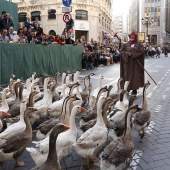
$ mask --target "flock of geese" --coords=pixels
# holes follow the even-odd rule
[[[4,88],[0,87],[1,92],[0,111],[0,166],[3,167],[4,162],[15,159],[15,166],[24,166],[25,162],[19,162],[18,159],[26,149],[29,152],[36,165],[32,170],[61,170],[60,163],[62,159],[70,154],[73,149],[81,156],[86,158],[86,167],[90,170],[90,162],[99,164],[101,170],[125,170],[130,166],[134,149],[131,133],[133,128],[137,130],[141,139],[144,137],[146,127],[150,125],[151,113],[146,102],[146,90],[150,84],[148,81],[144,86],[143,93],[142,107],[140,108],[132,102],[138,97],[128,95],[128,86],[130,82],[126,81],[124,85],[124,89],[120,89],[120,85],[123,80],[121,77],[117,83],[117,91],[113,92],[113,85],[107,86],[102,86],[103,76],[99,74],[99,85],[97,89],[93,90],[91,79],[94,73],[91,73],[82,80],[79,79],[80,72],[78,70],[75,74],[62,73],[62,84],[58,85],[58,79],[59,73],[56,73],[54,79],[45,74],[40,78],[35,78],[36,73],[34,72],[31,77],[27,79],[25,84],[20,81],[20,79],[16,79],[14,75],[11,76],[8,87]],[[36,132],[37,141],[32,140],[33,132]],[[31,142],[35,144],[35,147],[28,147]],[[80,119],[78,127],[76,124],[76,118]],[[83,112],[79,117],[76,114]]]

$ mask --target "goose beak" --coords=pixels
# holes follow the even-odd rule
[[[57,83],[56,82],[55,87],[58,87],[60,85]]]
[[[70,129],[70,127],[66,125],[64,125],[64,130],[66,130]]]
[[[87,110],[82,107],[81,108],[81,112],[87,112]]]
[[[2,116],[5,117],[10,116],[10,114],[6,112],[2,111]]]
[[[137,112],[142,111],[142,109],[137,106]]]

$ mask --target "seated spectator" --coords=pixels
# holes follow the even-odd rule
[[[86,51],[86,70],[90,69],[88,68],[93,69],[93,57],[91,53],[90,52],[89,50],[87,53]]]
[[[48,37],[49,43],[50,44],[56,44],[55,40],[54,42],[54,37],[55,36],[51,35]]]
[[[7,30],[8,29],[4,28],[1,33],[0,40],[0,42],[7,43],[11,42],[10,41],[9,37],[7,35]]]
[[[28,41],[27,37],[24,35],[24,30],[21,28],[19,28],[17,32],[17,35],[14,35],[13,40],[14,43],[27,43]]]
[[[31,30],[31,39],[30,43],[33,44],[41,44],[41,39],[40,41],[39,37],[36,36],[36,31],[35,30]]]
[[[60,35],[60,39],[62,43],[62,45],[66,44],[65,37],[63,34],[61,37]]]
[[[32,27],[33,27],[33,23],[31,21],[30,23],[30,18],[28,16],[27,19],[24,23],[25,27],[27,27],[27,30]]]
[[[27,27],[24,26],[23,29],[24,35],[27,36]]]
[[[60,37],[58,34],[55,36],[54,42],[55,40],[56,44],[62,44],[62,40],[61,42]]]
[[[71,34],[72,33],[68,32],[66,40],[66,44],[75,44],[75,41],[71,38]]]
[[[7,34],[11,42],[12,41],[13,41],[15,34],[16,36],[16,31],[15,33],[13,26],[10,26],[9,29],[8,34]]]
[[[29,44],[32,39],[32,37],[31,33],[32,29],[30,27],[27,31],[26,38],[27,36],[28,42]]]
[[[43,34],[42,37],[42,44],[47,45],[52,43],[50,42],[49,39],[48,40],[46,34]]]

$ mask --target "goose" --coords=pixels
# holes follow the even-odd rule
[[[61,100],[60,98],[60,100],[53,103],[49,106],[47,112],[48,110],[48,114],[51,116],[55,116],[56,118],[59,114],[60,115],[62,108],[62,107],[64,100],[67,96],[65,92],[65,91],[68,86],[65,84],[63,86],[62,92],[63,96]]]
[[[118,138],[117,139],[112,141],[109,145],[107,145],[103,152],[101,156],[101,160],[100,169],[103,170],[126,170],[129,166],[132,160],[132,154],[134,150],[134,145],[132,141],[131,130],[131,120],[132,114],[138,111],[139,109],[137,105],[133,105],[126,111],[125,122],[125,130],[123,136]]]
[[[49,170],[47,169],[54,170],[61,170],[60,163],[57,156],[56,144],[56,140],[57,140],[59,134],[64,131],[69,129],[69,126],[67,126],[63,124],[60,123],[56,125],[53,129],[50,135],[49,142],[49,149],[48,156],[46,160],[41,166],[37,166],[37,167],[30,169],[33,170]]]
[[[26,89],[23,90],[23,100],[27,100],[31,91],[31,82],[32,78],[28,78],[26,81],[26,85],[25,83]]]
[[[110,105],[113,101],[111,98],[107,98],[105,102],[103,104],[102,109],[102,113],[103,119],[105,123],[106,127],[108,127],[108,126],[107,111]],[[79,127],[78,131],[78,135],[80,136],[86,131],[90,128],[94,126],[96,123],[97,119],[96,118],[91,120],[90,120],[82,125],[82,126]]]
[[[6,95],[7,93],[13,91],[11,89],[7,88],[5,88],[2,93],[2,101],[1,105],[0,110],[1,111],[7,112],[9,109],[9,107],[6,99]]]
[[[63,85],[67,83],[65,81],[66,77],[66,73],[64,71],[62,74],[62,84],[61,85],[57,87],[57,91],[60,92],[62,92],[63,86]]]
[[[111,127],[108,128],[113,128],[117,136],[119,137],[123,135],[125,128],[125,113],[124,116],[120,117],[120,119],[116,120],[113,122],[113,126]],[[132,95],[131,97],[130,95],[129,104],[128,108],[133,105],[134,100],[138,99],[137,98],[136,96]]]
[[[77,113],[86,111],[86,110],[78,105],[74,106],[71,112],[70,123],[70,129],[67,131],[60,134],[57,139],[56,144],[57,153],[59,160],[61,160],[70,153],[72,149],[72,145],[76,140],[77,129],[76,126],[75,121],[75,117]],[[36,164],[36,165],[41,166],[43,162],[47,159],[48,151],[48,149],[49,137],[48,137],[44,139],[44,140],[36,142],[32,142],[36,144],[36,148],[27,148],[27,150],[30,154]]]
[[[48,94],[47,87],[48,83],[53,79],[49,77],[47,77],[46,79],[45,77],[44,84],[44,94],[43,99],[39,101],[34,104],[35,107],[38,107],[42,105],[47,102],[48,98]]]
[[[26,124],[26,126],[25,130],[17,133],[17,134],[18,135],[14,134],[12,136],[4,138],[5,137],[0,138],[0,165],[2,166],[4,162],[11,160],[13,158],[15,159],[16,165],[17,166],[23,166],[25,165],[24,162],[18,162],[18,159],[24,151],[25,149],[30,143],[32,139],[32,129],[29,120],[29,114],[36,110],[33,108],[29,108],[25,111],[24,116],[24,120]]]
[[[108,90],[106,85],[105,87],[101,88],[98,93],[96,100],[95,98],[95,102],[93,108],[94,109],[91,109],[90,113],[89,111],[87,115],[86,112],[84,115],[83,113],[80,119],[80,123],[79,121],[80,126],[84,126],[82,125],[89,121],[96,118],[97,116],[97,103],[100,96],[100,95]]]
[[[44,73],[46,74],[43,74],[41,78],[39,80],[40,85],[39,83],[40,92],[41,91],[45,90],[44,89],[44,87],[45,79],[48,78],[48,74]],[[48,86],[48,83],[47,84]]]
[[[95,125],[91,128],[86,131],[77,141],[77,142],[73,144],[74,148],[79,155],[87,159],[87,165],[89,169],[89,158],[94,158],[100,151],[103,147],[107,139],[107,129],[104,122],[102,115],[102,106],[104,102],[106,99],[106,97],[102,96],[101,96],[97,104],[97,121]]]
[[[0,132],[1,132],[2,128],[3,128],[3,124],[1,120],[2,117],[10,116],[7,112],[3,111],[0,111]],[[0,133],[0,134],[1,134],[1,133]]]
[[[61,123],[68,125],[70,125],[70,111],[71,113],[70,109],[70,107],[72,111],[73,101],[78,100],[80,100],[75,96],[67,96],[64,101],[63,104],[61,114],[58,118],[60,119],[52,118],[40,124],[37,128],[38,129],[36,133],[36,137],[38,140],[42,140],[46,138],[48,136],[49,136],[51,130],[56,124],[60,122]]]
[[[79,100],[81,100],[77,97],[75,96],[77,95],[70,95],[72,96],[68,96],[66,97],[64,102],[63,105],[61,116],[59,118],[61,123],[68,125],[70,125],[70,115],[71,111],[74,106],[74,101]]]
[[[126,109],[127,108],[128,109],[129,104],[128,95],[127,97],[128,91],[128,87],[130,83],[130,81],[126,81],[124,85],[124,89],[126,92],[124,95],[123,99],[123,103]]]
[[[26,102],[27,101],[23,100],[20,106],[20,120],[17,122],[11,125],[1,133],[0,134],[0,140],[1,138],[5,138],[9,137],[8,138],[14,135],[15,134],[20,133],[18,132],[24,131],[24,130],[26,126],[24,119],[24,113],[26,109]]]
[[[18,102],[11,106],[11,107],[8,112],[9,112],[10,116],[10,118],[16,117],[16,116],[20,115],[20,105],[23,99],[23,94],[22,96],[23,92],[23,91],[25,84],[21,84],[20,86],[19,93],[19,98]]]
[[[89,83],[88,87],[89,91],[89,97],[92,91],[92,84],[90,80],[92,79],[90,78],[96,74],[94,73],[90,73],[89,76]]]
[[[146,89],[149,87],[150,83],[148,82],[146,83],[145,83],[143,91],[142,109],[140,112],[136,113],[136,116],[135,114],[133,125],[135,130],[137,130],[141,138],[141,140],[144,136],[144,132],[145,128],[149,126],[151,117],[151,113],[148,107],[146,99]]]
[[[52,103],[52,94],[55,89],[56,86],[57,88],[58,84],[51,84],[50,87],[50,91],[46,93],[48,93],[47,100],[43,105],[37,107],[37,105],[36,107],[34,103],[34,107],[38,110],[33,114],[35,115],[32,115],[31,124],[40,119],[41,118],[46,118],[47,114],[47,110],[48,108]]]
[[[81,94],[83,102],[82,105],[83,106],[87,104],[89,99],[89,95],[90,93],[88,85],[86,83],[88,82],[86,81],[90,79],[90,78],[89,74],[88,76],[85,76],[84,79],[84,87],[86,87],[82,90]]]
[[[104,76],[100,75],[99,76],[99,87],[94,90],[90,96],[90,105],[91,103],[90,107],[92,108],[94,106],[95,100],[97,97],[99,91],[102,87],[102,79],[104,79]]]
[[[116,103],[119,99],[119,97],[121,90],[121,85],[123,81],[123,79],[124,78],[120,77],[117,83],[117,92],[115,93],[110,94],[110,96],[109,97],[113,99],[113,101],[114,99]]]
[[[13,92],[14,90],[13,86],[14,88],[14,84],[15,80],[11,79],[9,83],[9,84],[8,88],[11,89],[10,93],[7,93],[6,98],[7,99],[12,98],[9,100],[15,99],[15,93]]]
[[[11,106],[13,105],[19,101],[19,90],[18,90],[21,85],[21,82],[16,82],[18,81],[14,82],[13,87],[14,87],[15,99],[11,98],[8,98],[7,100],[9,108],[13,107]]]
[[[36,72],[33,72],[31,78],[30,79],[32,80],[31,84],[32,86],[35,82],[35,78]]]

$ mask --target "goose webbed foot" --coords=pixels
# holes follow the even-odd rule
[[[17,167],[21,167],[25,166],[25,163],[23,162],[19,162],[17,160],[15,166]]]

